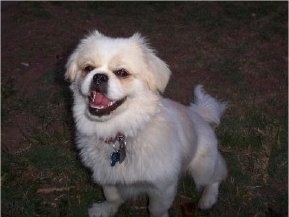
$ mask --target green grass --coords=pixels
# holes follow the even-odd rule
[[[143,22],[140,29],[152,34],[155,38],[159,37],[158,32],[171,33],[173,38],[179,39],[173,32],[182,30],[184,35],[193,32],[186,41],[169,41],[164,37],[165,44],[160,43],[159,47],[164,49],[158,53],[167,52],[170,61],[180,60],[179,67],[172,65],[172,69],[176,69],[176,78],[183,84],[189,80],[193,83],[204,82],[214,94],[229,102],[229,106],[217,131],[221,150],[226,160],[229,170],[229,176],[221,186],[219,200],[213,208],[207,211],[194,210],[194,217],[243,217],[247,216],[268,217],[287,216],[288,192],[287,186],[288,170],[288,127],[287,90],[288,86],[287,53],[282,50],[287,43],[287,3],[265,2],[211,2],[179,3],[175,2],[165,3],[119,3],[91,2],[86,4],[76,3],[27,3],[19,5],[21,17],[16,16],[17,25],[33,23],[40,19],[41,24],[48,22],[60,22],[66,25],[67,31],[72,31],[71,17],[56,21],[49,8],[54,6],[67,9],[66,13],[77,14],[86,21],[92,20],[95,15],[107,16],[121,26],[134,17],[141,11]],[[63,83],[59,82],[57,72],[53,68],[42,67],[48,73],[39,79],[39,89],[29,96],[19,94],[13,78],[3,72],[1,87],[2,98],[1,115],[3,127],[13,126],[15,119],[14,114],[23,113],[36,120],[30,123],[19,123],[26,127],[22,132],[28,149],[13,154],[2,150],[1,171],[2,201],[1,212],[2,217],[64,216],[81,217],[86,215],[88,207],[93,203],[104,199],[100,187],[92,182],[89,171],[81,165],[73,140],[73,126],[70,108],[71,97]],[[117,216],[148,216],[145,206],[146,200],[130,201],[122,206]],[[201,194],[196,191],[192,178],[185,177],[180,181],[178,195],[191,199],[192,203],[196,204]],[[34,50],[24,49],[16,54],[20,59],[35,56],[39,59],[39,54],[34,54]],[[177,96],[184,97],[189,91],[177,88],[169,91],[171,99]],[[175,51],[182,50],[182,55],[191,55],[186,62],[169,48],[176,45]],[[175,204],[170,211],[171,216],[181,216],[180,207]],[[121,23],[121,18],[125,13],[128,18]],[[188,74],[192,68],[197,74]],[[42,49],[49,52],[50,46]],[[171,28],[166,27],[172,21]],[[38,41],[36,46],[43,46]]]

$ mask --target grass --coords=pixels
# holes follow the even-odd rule
[[[81,12],[79,26],[84,25],[90,26],[96,20],[115,21],[116,27],[123,26],[130,28],[131,22],[138,15],[137,11],[141,10],[144,21],[136,26],[148,33],[158,41],[159,53],[168,57],[168,63],[176,75],[175,79],[185,87],[181,89],[168,85],[167,96],[186,103],[186,95],[190,94],[186,84],[204,82],[209,92],[229,102],[229,107],[217,132],[220,143],[220,149],[226,160],[229,170],[229,176],[221,186],[219,201],[211,210],[201,211],[194,208],[193,204],[198,201],[200,194],[195,190],[193,182],[190,178],[183,178],[180,183],[178,197],[175,204],[170,211],[171,216],[181,216],[182,197],[190,201],[192,211],[190,216],[199,217],[219,216],[232,217],[254,216],[259,217],[283,217],[288,215],[287,207],[288,203],[288,126],[287,91],[288,87],[287,50],[283,48],[287,44],[287,2],[229,2],[159,3],[106,3],[90,2],[85,4],[79,3],[54,3],[40,2],[34,3],[22,2],[19,7],[9,9],[14,11],[18,28],[31,22],[35,28],[38,19],[41,25],[52,22],[57,25],[54,15],[59,8],[64,11],[63,18],[59,23],[70,33],[77,24],[70,21]],[[104,199],[100,187],[91,181],[90,172],[82,166],[73,142],[73,126],[70,108],[71,100],[66,83],[60,82],[59,69],[43,66],[44,73],[40,78],[33,94],[28,95],[20,94],[17,79],[8,73],[14,63],[6,65],[13,56],[4,54],[1,90],[2,96],[1,115],[3,128],[15,127],[15,114],[24,116],[18,124],[22,129],[24,149],[8,152],[2,149],[1,171],[2,199],[1,213],[2,217],[60,216],[82,217],[86,215],[88,206]],[[148,216],[145,206],[147,201],[143,199],[139,201],[130,201],[122,206],[117,216]],[[21,50],[13,53],[21,59],[42,57],[34,50],[25,49],[21,43]],[[37,46],[44,46],[43,50],[48,52],[53,50],[46,42],[37,41]],[[75,38],[70,40],[67,34],[63,40],[63,46],[68,46],[71,41],[75,42]],[[170,33],[173,40],[164,38],[156,32]],[[33,64],[25,71],[19,71],[19,75],[33,69]],[[196,31],[197,35],[193,37],[188,33]],[[9,25],[4,23],[3,29],[7,29]],[[171,23],[171,29],[167,28],[167,23]],[[164,39],[171,45],[163,44]],[[125,20],[119,18],[125,14]],[[189,75],[190,69],[195,70]],[[179,38],[181,42],[173,41]],[[1,144],[7,145],[7,140]],[[171,85],[177,85],[172,81]]]

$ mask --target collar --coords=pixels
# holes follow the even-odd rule
[[[111,137],[104,139],[105,138],[101,138],[99,139],[107,144],[113,144],[117,142],[118,141],[124,140],[125,139],[125,135],[119,132],[118,132],[116,136],[115,137]]]

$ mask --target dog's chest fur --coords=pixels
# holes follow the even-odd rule
[[[178,156],[172,155],[172,152],[166,151],[164,150],[160,152],[156,147],[151,147],[148,140],[142,141],[139,139],[134,140],[132,139],[128,139],[126,147],[126,158],[121,164],[117,163],[113,166],[111,166],[111,154],[115,151],[111,145],[101,141],[96,141],[92,138],[86,138],[85,140],[86,146],[81,149],[81,157],[85,165],[89,167],[93,172],[93,176],[96,182],[100,184],[130,184],[140,182],[150,182],[159,178],[170,177],[175,173],[178,175],[179,168],[172,169],[171,164],[176,165],[176,161],[179,161]]]
[[[193,150],[193,140],[187,137],[194,137],[191,131],[185,130],[192,128],[183,124],[176,123],[181,117],[172,118],[172,114],[178,116],[179,108],[171,109],[175,106],[170,106],[171,113],[166,108],[150,121],[145,128],[140,131],[135,137],[126,137],[126,158],[121,164],[117,163],[111,167],[111,154],[115,151],[112,145],[101,140],[93,136],[89,136],[79,135],[77,141],[83,163],[92,170],[94,180],[101,185],[110,184],[134,184],[140,182],[150,183],[165,179],[170,179],[180,175],[185,164],[185,156],[192,156]],[[188,131],[187,135],[184,131]],[[180,152],[180,147],[183,152]]]

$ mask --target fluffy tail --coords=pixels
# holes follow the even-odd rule
[[[227,103],[218,101],[214,98],[206,93],[203,89],[203,85],[197,85],[194,91],[195,98],[194,103],[191,103],[190,108],[193,111],[197,113],[206,121],[215,126],[218,126],[220,122],[220,119],[225,110],[227,106]]]

